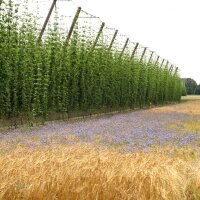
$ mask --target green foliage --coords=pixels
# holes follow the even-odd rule
[[[37,39],[38,33],[36,27],[36,18],[25,13],[20,17],[18,11],[18,6],[13,4],[12,0],[7,3],[2,2],[0,13],[0,117],[9,117],[22,115],[47,117],[48,113],[53,112],[59,112],[87,111],[91,109],[110,108],[122,109],[125,108],[144,107],[152,104],[161,104],[180,100],[183,86],[180,78],[176,71],[170,72],[167,66],[162,69],[159,64],[155,65],[152,61],[148,65],[135,59],[131,61],[131,56],[126,53],[120,58],[119,53],[113,52],[107,48],[105,43],[101,40],[93,51],[91,49],[93,42],[92,37],[86,37],[84,32],[90,31],[90,27],[84,28],[82,32],[76,27],[68,44],[63,41],[58,29],[56,16],[53,25],[49,27],[49,34],[38,44]]]
[[[200,84],[199,84],[196,89],[196,90],[195,94],[198,95],[200,95]]]
[[[187,93],[186,88],[184,82],[182,84],[182,96],[187,96]]]
[[[196,81],[190,78],[184,78],[186,79],[182,79],[185,85],[187,94],[190,95],[195,94],[197,86],[197,85]]]

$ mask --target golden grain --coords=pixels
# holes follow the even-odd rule
[[[39,148],[29,152],[25,147],[18,147],[5,155],[0,155],[0,199],[58,199],[87,200],[99,199],[106,200],[116,199],[151,200],[173,200],[198,199],[200,183],[200,163],[198,159],[194,158],[182,158],[181,155],[171,158],[163,151],[157,151],[146,153],[140,152],[136,153],[120,154],[114,151],[106,150],[95,151],[92,145],[81,145],[70,147],[59,145],[49,149]]]

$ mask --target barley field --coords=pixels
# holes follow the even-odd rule
[[[18,129],[8,130],[1,130],[0,135],[0,199],[92,199],[112,199],[155,200],[167,200],[200,199],[200,161],[199,157],[200,153],[200,100],[197,99],[192,101],[187,96],[188,100],[183,103],[132,112],[121,113],[115,115],[96,117],[89,119],[78,120],[62,122],[50,122],[45,125],[31,128],[23,127]]]

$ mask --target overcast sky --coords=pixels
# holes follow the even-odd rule
[[[179,67],[182,77],[190,77],[194,79],[199,83],[200,83],[200,23],[200,0],[122,0],[124,1],[116,0],[73,0],[76,4],[81,6],[86,11],[100,17],[102,21],[106,22],[107,26],[113,27],[119,30],[123,34],[127,35],[132,40],[140,43],[144,46],[146,46],[155,51],[162,57],[168,59],[171,63],[175,64]]]

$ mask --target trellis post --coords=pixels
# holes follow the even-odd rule
[[[163,59],[161,64],[161,68],[163,66],[165,59]]]
[[[52,13],[54,6],[55,8],[56,2],[58,0],[53,0],[52,4],[49,11],[44,23],[39,35],[38,40],[38,42],[40,42],[42,38],[44,32],[46,28],[48,22]]]
[[[137,49],[139,45],[139,43],[136,43],[136,44],[133,51],[131,55],[131,60],[134,59],[135,54]]]
[[[156,61],[155,64],[156,66],[160,58],[160,56],[158,56]]]
[[[92,53],[97,43],[102,32],[105,25],[105,24],[106,23],[102,22],[101,26],[95,40],[90,52],[91,53]]]
[[[79,15],[81,11],[81,7],[78,7],[78,8],[75,15],[70,28],[66,39],[66,45],[67,45],[71,37],[73,31],[76,23],[78,19]]]
[[[148,47],[145,47],[142,54],[141,59],[140,57],[140,62],[142,62],[146,52],[147,48]]]
[[[173,69],[173,65],[171,65],[169,71],[171,72]]]
[[[169,62],[167,59],[167,62],[165,66],[166,69],[168,66]]]
[[[108,49],[110,51],[113,45],[115,40],[118,33],[118,30],[116,30],[114,34]]]
[[[93,51],[97,43],[102,32],[105,25],[105,24],[103,21],[101,25],[98,33],[92,46],[89,52],[88,53],[86,61],[88,60],[89,56]]]
[[[178,66],[177,68],[176,66],[175,72],[176,74],[178,70]]]
[[[120,57],[121,58],[122,57],[127,46],[129,41],[129,39],[128,37],[121,52]]]
[[[153,50],[149,59],[148,64],[149,65],[152,59],[154,52]]]

